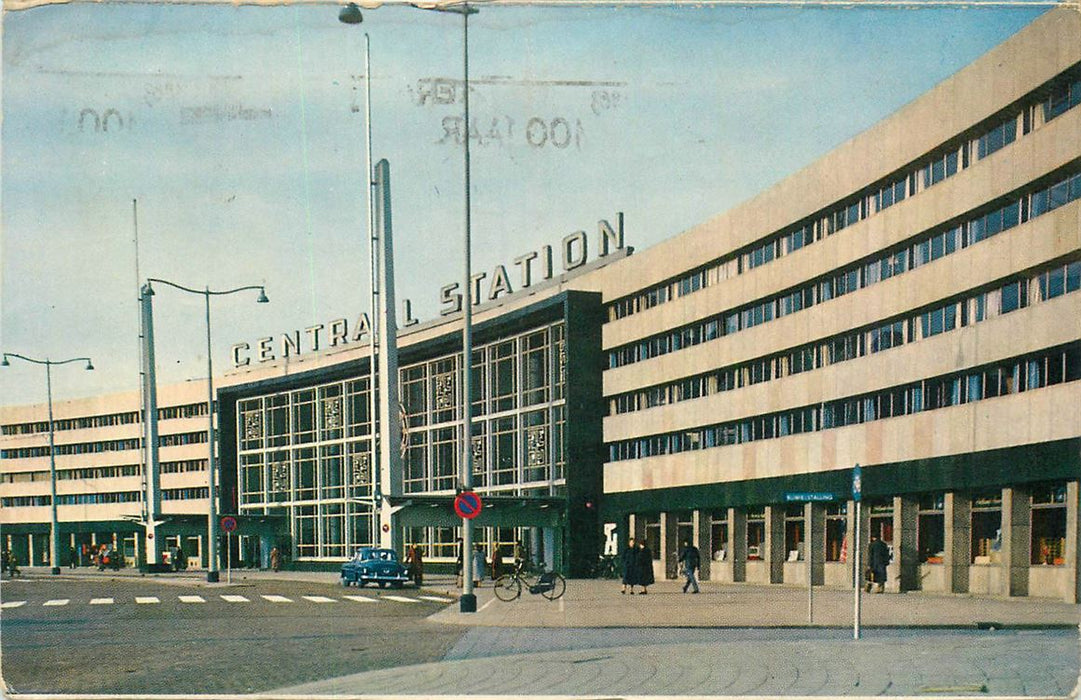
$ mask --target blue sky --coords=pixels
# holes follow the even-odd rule
[[[342,25],[333,6],[244,7],[217,5],[71,3],[3,14],[2,236],[0,240],[0,349],[38,357],[93,356],[96,372],[64,367],[53,376],[56,399],[136,389],[138,380],[138,316],[132,200],[138,200],[139,278],[159,277],[202,289],[266,283],[269,306],[238,295],[214,301],[215,368],[226,369],[231,344],[356,315],[367,308],[368,270],[364,196],[363,32],[372,38],[373,155],[391,161],[398,297],[409,297],[420,321],[438,316],[439,287],[460,278],[463,207],[462,148],[447,132],[462,103],[431,98],[432,80],[461,80],[461,18],[393,5],[366,12],[362,26]],[[1044,7],[869,9],[774,7],[488,7],[470,20],[471,112],[482,136],[472,147],[474,269],[487,270],[624,211],[626,242],[640,249],[675,235],[756,194],[907,103],[1032,21]],[[205,377],[202,298],[160,289],[154,300],[160,382]],[[14,363],[0,372],[0,404],[36,403],[45,400],[40,369]]]

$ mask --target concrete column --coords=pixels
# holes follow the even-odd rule
[[[661,552],[658,553],[664,568],[664,578],[669,579],[678,579],[678,564],[677,560],[679,548],[678,535],[678,514],[674,512],[662,512],[660,516],[661,520]]]
[[[737,582],[746,582],[747,540],[747,524],[746,511],[735,508],[728,508],[728,540],[726,544],[726,558],[732,568],[732,581]]]
[[[701,580],[710,580],[713,547],[712,542],[712,524],[710,511],[700,510],[694,510],[692,516],[695,546],[699,549],[701,564],[699,574]]]
[[[645,537],[645,519],[635,514],[630,514],[629,517],[631,523],[629,532],[633,534],[630,536],[637,541],[643,540]]]
[[[771,505],[766,507],[765,520],[765,542],[766,550],[764,558],[768,563],[770,583],[783,583],[784,564],[787,556],[785,549],[785,509],[783,505]]]
[[[804,515],[806,531],[806,541],[804,545],[805,561],[811,568],[811,577],[813,585],[823,585],[825,580],[824,573],[825,553],[825,536],[826,510],[824,505],[807,502],[804,507]]]
[[[894,496],[893,503],[894,562],[890,566],[892,570],[888,580],[899,580],[899,591],[910,591],[919,589],[919,559],[917,545],[918,523],[918,501],[914,498],[906,496]]]
[[[944,559],[945,591],[956,593],[967,593],[969,586],[969,567],[971,563],[971,498],[967,495],[947,491],[944,502]]]
[[[1081,538],[1081,519],[1079,515],[1079,497],[1081,497],[1081,489],[1078,481],[1071,481],[1067,483],[1066,497],[1067,517],[1066,537],[1064,557],[1068,572],[1068,583],[1065,601],[1074,604],[1081,602],[1081,565],[1078,557]]]
[[[999,565],[1003,568],[1001,596],[1028,596],[1029,567],[1031,554],[1031,503],[1030,494],[1025,490],[1014,488],[1003,488],[1002,493],[1001,529],[1002,539]]]

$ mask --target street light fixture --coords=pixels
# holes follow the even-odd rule
[[[208,537],[207,554],[208,560],[207,581],[213,583],[219,580],[217,552],[216,472],[215,444],[214,439],[214,405],[210,310],[210,297],[215,296],[224,296],[248,290],[259,290],[258,303],[269,303],[263,285],[249,285],[226,290],[211,290],[208,286],[202,290],[191,288],[158,278],[148,278],[143,292],[147,297],[155,295],[151,283],[160,283],[182,291],[203,296],[205,305],[206,344],[207,350],[208,425]],[[148,343],[153,346],[153,337],[149,336]]]
[[[85,369],[89,371],[94,369],[89,357],[80,357],[57,361],[52,361],[47,358],[43,360],[9,352],[4,354],[0,366],[5,367],[10,367],[9,357],[17,358],[30,363],[44,365],[46,369],[48,407],[51,498],[50,562],[52,575],[59,575],[61,570],[59,563],[59,532],[57,498],[56,471],[54,431],[54,420],[51,387],[51,366],[86,361]]]

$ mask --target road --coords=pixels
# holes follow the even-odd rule
[[[441,660],[468,629],[430,622],[424,618],[452,602],[447,598],[413,590],[347,589],[328,584],[268,580],[223,587],[166,585],[152,580],[5,580],[0,589],[0,671],[10,690],[21,693],[250,693],[364,671]]]

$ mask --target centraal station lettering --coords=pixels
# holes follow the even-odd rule
[[[571,272],[589,263],[588,237],[585,231],[580,230],[564,237],[557,250],[548,244],[513,259],[509,273],[507,265],[496,265],[491,271],[471,275],[471,298],[474,306],[499,299],[553,278],[556,260],[560,261],[563,273]],[[370,339],[371,323],[367,313],[361,313],[351,326],[345,317],[277,335],[257,339],[253,345],[245,342],[233,344],[231,351],[233,367],[249,366],[253,359],[257,362],[266,362]],[[623,213],[618,212],[615,226],[605,219],[598,222],[599,248],[594,252],[598,259],[624,249]],[[461,312],[461,282],[454,282],[440,288],[441,316]],[[405,328],[418,322],[411,315],[411,303],[407,298],[403,302],[404,320],[399,324]]]

